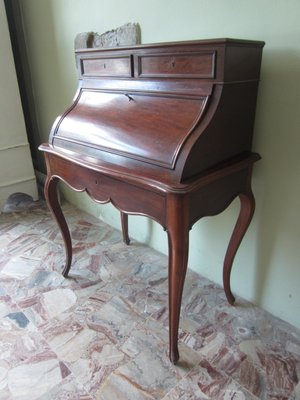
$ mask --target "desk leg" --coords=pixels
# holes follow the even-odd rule
[[[168,278],[169,288],[169,356],[172,363],[176,364],[179,358],[178,343],[178,333],[182,295],[186,272],[187,268],[188,256],[189,236],[188,207],[185,206],[185,197],[173,195],[169,195],[167,202],[167,227],[169,251],[169,274]]]
[[[120,214],[121,216],[121,222],[123,238],[123,242],[127,245],[131,244],[130,243],[130,239],[128,233],[128,216],[125,212],[124,214],[121,210]]]
[[[60,229],[64,242],[66,255],[66,259],[65,266],[62,273],[64,277],[67,277],[70,269],[72,258],[72,246],[70,233],[64,216],[61,209],[58,199],[57,185],[59,181],[59,179],[55,177],[47,177],[45,184],[44,191],[47,204],[49,208],[56,220]]]
[[[225,257],[223,271],[223,281],[224,289],[228,302],[233,305],[235,301],[235,297],[233,295],[231,291],[230,284],[230,277],[233,261],[239,246],[243,238],[252,219],[255,207],[255,200],[253,194],[251,190],[245,193],[241,193],[239,196],[241,204],[240,212],[233,232],[231,237]]]

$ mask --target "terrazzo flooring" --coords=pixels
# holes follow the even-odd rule
[[[60,233],[44,202],[33,203],[26,201],[7,209],[0,217],[0,399],[49,400],[147,400],[152,399],[175,400],[194,400],[215,399],[238,400],[247,399],[300,400],[300,331],[239,298],[234,308],[227,303],[222,288],[189,270],[187,274],[183,298],[180,326],[180,362],[176,367],[168,360],[167,257],[133,241],[129,247],[122,243],[121,233],[68,204],[63,205],[64,212],[72,233],[74,252],[70,278],[66,279],[61,276],[64,254]]]

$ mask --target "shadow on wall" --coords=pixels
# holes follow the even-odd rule
[[[258,180],[256,219],[258,223],[257,250],[257,262],[256,295],[257,303],[261,303],[270,278],[273,272],[278,273],[277,267],[284,271],[285,278],[281,285],[288,285],[291,279],[300,279],[298,266],[300,257],[300,218],[297,210],[300,203],[300,187],[299,182],[300,160],[299,154],[300,144],[299,128],[300,124],[300,78],[299,74],[300,56],[294,49],[285,48],[280,51],[265,51],[261,76],[260,93],[257,108],[256,127],[257,125],[254,147],[262,156],[262,160],[256,165],[254,177]]]
[[[32,20],[35,24],[39,23],[39,14],[40,8],[32,9],[19,0],[13,0],[11,10],[16,24],[14,44],[17,50],[15,51],[16,63],[19,67],[18,76],[22,102],[26,124],[28,137],[31,147],[33,159],[36,160],[35,169],[41,172],[46,172],[45,168],[44,159],[37,147],[48,137],[51,126],[56,116],[49,108],[49,105],[53,106],[51,99],[56,98],[56,103],[57,115],[62,110],[65,105],[61,99],[61,94],[55,93],[59,88],[64,86],[64,76],[61,65],[59,62],[59,39],[55,28],[54,21],[53,6],[51,2],[43,1],[43,13],[48,17],[42,21],[44,25],[43,30],[38,29],[44,36],[43,40],[44,52],[47,56],[42,56],[39,53],[39,43],[41,38],[34,35],[35,29],[26,29],[26,25],[22,22]],[[41,115],[47,115],[47,125],[46,129],[41,119]],[[34,77],[34,83],[33,83],[30,76]],[[31,17],[26,17],[27,11]],[[38,63],[32,61],[38,59]]]

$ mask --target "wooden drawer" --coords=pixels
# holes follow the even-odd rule
[[[115,178],[84,166],[80,166],[71,160],[67,160],[59,156],[52,154],[48,154],[48,162],[49,170],[65,182],[67,182],[75,190],[80,191],[84,188],[87,193],[93,198],[104,203],[111,201],[118,208],[127,212],[135,214],[148,215],[160,222],[165,226],[165,196],[134,185],[126,182],[123,178],[119,180]],[[82,163],[83,159],[79,156],[78,162]]]
[[[116,77],[129,77],[133,76],[132,61],[132,56],[128,55],[129,56],[113,57],[89,58],[85,58],[81,59],[81,73],[83,76],[98,77],[107,77],[111,76]]]
[[[200,53],[171,54],[151,54],[138,57],[138,74],[142,77],[169,77],[192,78],[214,78],[215,72],[215,52],[198,52]]]

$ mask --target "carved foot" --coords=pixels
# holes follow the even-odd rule
[[[169,358],[172,363],[172,364],[176,365],[179,359],[179,353],[178,348],[176,343],[176,347],[174,349],[170,349]]]

